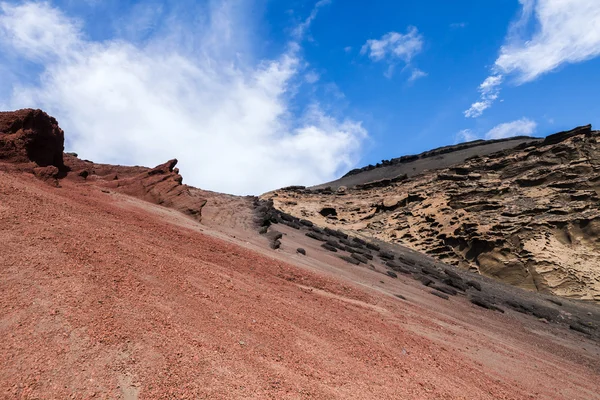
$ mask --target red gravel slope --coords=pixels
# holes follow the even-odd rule
[[[465,302],[450,303],[432,296],[412,284],[385,278],[373,271],[335,276],[326,254],[311,261],[280,252],[273,256],[245,239],[237,244],[216,238],[225,234],[164,208],[87,184],[66,180],[57,188],[34,178],[32,174],[0,172],[0,371],[0,398],[4,398],[243,399],[541,399],[595,399],[600,389],[597,345],[574,333],[546,330],[542,322],[527,326],[516,317],[478,309]],[[410,301],[399,300],[381,289],[382,282],[403,292]]]

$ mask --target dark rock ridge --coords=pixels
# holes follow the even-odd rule
[[[119,166],[95,163],[85,160],[80,160],[75,153],[64,153],[64,133],[54,118],[40,110],[26,109],[12,112],[0,112],[0,170],[19,170],[32,173],[37,177],[59,187],[60,179],[67,179],[78,183],[92,185],[139,198],[152,203],[175,209],[199,220],[201,216],[201,211],[206,202],[201,191],[182,183],[183,179],[175,165],[178,161],[174,159],[154,168]]]
[[[412,177],[424,173],[429,170],[442,169],[461,164],[472,157],[482,156],[502,151],[543,141],[542,138],[519,137],[497,140],[479,141],[452,146],[448,146],[413,156],[406,156],[379,164],[358,169],[337,180],[313,187],[309,189],[323,191],[323,193],[332,193],[344,188],[352,188],[360,185],[371,184],[377,181],[381,182],[388,179],[401,179],[405,176]]]
[[[513,143],[512,147],[488,154],[472,154],[460,163],[437,168],[432,162],[428,169],[405,180],[381,186],[369,184],[370,171],[351,176],[359,184],[336,190],[315,190],[275,191],[262,196],[274,200],[274,207],[292,215],[301,216],[319,226],[355,232],[391,243],[403,244],[443,261],[526,289],[580,299],[600,300],[600,269],[597,262],[600,256],[600,133],[588,125],[535,140],[504,142],[499,144]],[[314,210],[334,209],[336,214],[324,217]],[[483,145],[469,149],[484,149]]]
[[[501,139],[487,140],[477,140],[454,145],[446,146],[441,147],[421,153],[417,155],[408,155],[390,159],[391,160],[383,160],[375,165],[370,165],[360,168],[354,169],[345,174],[343,177],[346,177],[359,174],[368,171],[379,168],[401,164],[410,163],[415,161],[438,156],[463,150],[472,149],[477,147],[488,146],[492,144],[518,141],[522,140],[531,141],[540,139],[527,136],[516,136],[514,137]]]

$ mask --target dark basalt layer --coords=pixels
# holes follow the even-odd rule
[[[416,155],[404,156],[388,160],[384,160],[380,163],[352,170],[338,180],[316,186],[310,189],[335,191],[341,187],[353,187],[359,185],[379,185],[389,179],[402,180],[404,176],[411,177],[430,169],[436,169],[445,168],[462,163],[469,158],[475,156],[480,156],[517,147],[539,142],[544,139],[523,136],[512,137],[512,138],[493,140],[481,140],[449,146],[442,147]]]

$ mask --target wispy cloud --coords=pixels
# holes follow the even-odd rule
[[[498,97],[500,92],[500,86],[505,78],[501,75],[492,75],[487,78],[479,87],[478,89],[480,93],[480,100],[472,104],[470,108],[464,112],[464,116],[473,118],[478,117],[487,109],[489,108]]]
[[[507,43],[501,48],[500,55],[496,61],[496,67],[504,74],[515,73],[518,83],[523,83],[531,81],[546,73],[553,71],[561,65],[567,63],[575,63],[587,60],[600,55],[600,2],[593,0],[539,0],[532,6],[533,0],[522,0],[524,5],[523,22],[518,23],[515,27],[520,28],[532,15],[532,8],[540,26],[538,31],[531,37],[521,40],[517,37],[511,42]]]
[[[388,63],[388,68],[385,76],[391,77],[394,69],[399,61],[409,66],[413,58],[423,50],[424,41],[423,37],[415,26],[408,26],[407,33],[403,34],[396,32],[389,32],[385,34],[379,39],[369,39],[362,47],[360,53],[367,56],[372,60],[377,62],[384,61]]]
[[[496,78],[499,82],[491,98],[481,91],[481,99],[465,112],[465,117],[478,117],[497,100],[501,82],[510,76],[518,85],[533,81],[543,75],[554,71],[562,65],[581,62],[600,56],[600,2],[596,0],[520,0],[522,8],[519,16],[510,26],[506,40],[487,80]],[[532,22],[535,22],[536,29],[528,35]]]
[[[408,80],[409,82],[413,82],[421,78],[428,76],[429,75],[425,72],[417,68],[414,68],[411,73],[411,75]]]
[[[10,84],[12,90],[0,94],[0,103],[12,108],[40,107],[57,117],[66,133],[68,147],[85,158],[103,162],[154,166],[172,157],[178,157],[186,182],[204,188],[239,194],[258,193],[290,184],[314,184],[332,179],[355,164],[361,144],[367,133],[359,121],[331,116],[316,102],[298,110],[294,97],[297,87],[305,78],[305,63],[301,55],[300,39],[316,16],[316,11],[327,2],[320,1],[282,54],[274,58],[253,63],[237,56],[248,53],[249,48],[239,48],[245,27],[241,24],[248,16],[234,6],[238,2],[224,2],[208,10],[206,25],[191,33],[195,27],[182,22],[181,15],[169,15],[169,31],[140,43],[124,40],[90,41],[83,32],[83,22],[75,21],[48,3],[2,4],[0,8],[0,51],[10,55],[15,63],[3,65],[1,69],[17,71],[24,65],[36,65],[27,75],[15,74]]]
[[[313,84],[319,81],[320,77],[320,76],[317,72],[313,71],[310,71],[305,74],[305,81],[310,84]]]
[[[536,131],[537,127],[537,123],[530,119],[524,117],[520,119],[510,122],[500,124],[496,126],[483,135],[478,134],[470,129],[464,129],[458,132],[455,136],[455,144],[472,141],[480,139],[485,139],[489,140],[494,139],[500,139],[518,136],[532,136]]]
[[[458,132],[455,136],[455,144],[461,143],[468,142],[480,139],[480,137],[474,133],[471,129],[463,129]]]
[[[319,0],[315,5],[312,10],[309,16],[301,23],[295,28],[294,33],[295,38],[298,40],[302,39],[306,33],[307,30],[316,18],[320,9],[325,6],[330,5],[332,0]]]
[[[455,29],[465,28],[467,25],[467,23],[463,22],[458,22],[456,23],[452,23],[450,24],[450,28]]]
[[[537,127],[537,123],[527,118],[521,118],[521,119],[514,121],[506,123],[500,124],[493,128],[485,135],[486,139],[499,139],[511,137],[516,136],[529,136],[536,132]]]
[[[400,59],[409,64],[415,55],[421,52],[423,45],[423,38],[416,27],[410,26],[405,35],[397,32],[391,32],[384,34],[380,40],[372,39],[368,40],[361,50],[361,54],[368,54],[371,59],[375,61],[381,61],[387,58],[394,59]]]

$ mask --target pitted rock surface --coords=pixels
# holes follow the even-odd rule
[[[600,147],[600,131],[592,131],[590,125],[523,143],[512,148],[481,156],[476,155],[450,167],[425,171],[418,175],[382,186],[370,185],[366,182],[340,190],[306,189],[281,190],[265,194],[263,198],[273,199],[274,206],[282,211],[317,224],[407,246],[430,255],[446,263],[462,267],[522,288],[580,299],[600,300]],[[360,178],[360,173],[352,175],[354,180]]]

